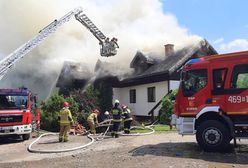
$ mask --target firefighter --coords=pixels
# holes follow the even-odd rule
[[[116,38],[112,38],[110,42],[111,43],[111,47],[114,48],[119,48],[118,43],[117,44],[118,39]]]
[[[124,133],[129,134],[130,132],[131,124],[132,120],[133,120],[131,116],[131,112],[129,108],[125,105],[122,105],[122,111],[123,109],[122,115],[124,122]]]
[[[98,122],[102,124],[102,122],[103,122],[110,119],[109,112],[107,111],[103,112],[105,113],[101,112],[98,116]],[[103,125],[99,126],[96,130],[96,132],[100,133],[104,133],[107,129],[109,126],[103,126],[105,123]]]
[[[121,121],[122,121],[121,116],[122,118],[122,108],[121,110],[119,100],[115,100],[114,107],[113,105],[112,111],[113,119],[113,123],[112,134],[111,132],[112,137],[118,138],[119,137],[118,133]]]
[[[71,113],[69,109],[69,103],[65,101],[63,104],[64,107],[63,108],[60,112],[58,119],[59,117],[60,129],[59,138],[59,142],[63,142],[61,141],[67,142],[68,140],[68,133],[70,129],[70,125],[74,124],[73,123],[73,121]]]
[[[104,116],[105,114],[105,120],[107,120],[111,119],[110,115],[108,111],[105,111]]]
[[[88,116],[87,121],[90,128],[91,133],[95,135],[96,133],[96,127],[98,124],[98,118],[99,110],[98,109],[94,109],[90,115]]]
[[[168,126],[170,126],[170,130],[172,130],[173,126],[176,127],[176,123],[177,117],[174,113],[169,117],[170,121],[170,125]]]

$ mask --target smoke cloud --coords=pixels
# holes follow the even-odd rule
[[[104,61],[116,63],[123,67],[128,68],[129,64],[137,50],[156,53],[163,56],[164,52],[163,44],[172,43],[177,47],[199,40],[199,37],[190,33],[187,29],[180,26],[177,21],[176,17],[171,14],[163,12],[162,3],[158,0],[107,0],[75,0],[71,1],[65,0],[44,0],[40,1],[28,0],[23,1],[17,0],[0,0],[0,9],[1,13],[0,18],[1,25],[0,30],[1,35],[0,42],[0,58],[12,52],[21,45],[26,42],[39,32],[43,28],[54,20],[59,18],[71,10],[77,7],[82,6],[85,13],[108,38],[117,37],[120,48],[116,56],[109,58],[100,58],[98,41],[94,37],[84,26],[73,18],[61,28],[47,39],[40,45],[18,62],[0,82],[0,87],[14,88],[24,86],[39,94],[39,97],[46,98],[56,82],[64,61],[83,62],[89,64],[93,68],[98,58]]]
[[[4,54],[0,51],[0,59],[4,58]]]

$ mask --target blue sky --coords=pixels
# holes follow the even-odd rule
[[[174,15],[177,19],[180,26],[188,29],[190,33],[195,34],[207,39],[220,53],[236,51],[244,50],[248,50],[248,11],[247,9],[248,5],[248,1],[244,0],[186,0],[161,0],[163,4],[163,9],[165,13],[169,13]]]

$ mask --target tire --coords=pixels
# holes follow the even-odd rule
[[[22,138],[24,141],[29,139],[30,138],[30,134],[24,134],[23,133]]]
[[[225,151],[228,147],[230,143],[230,136],[229,129],[224,124],[219,121],[213,120],[209,120],[200,124],[198,128],[197,129],[196,135],[196,139],[199,145],[204,151],[213,152],[221,152]]]

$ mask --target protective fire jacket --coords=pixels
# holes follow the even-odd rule
[[[73,122],[71,113],[69,109],[69,108],[64,107],[60,112],[59,118],[60,120],[60,124],[65,124],[63,125],[70,124],[72,122]]]
[[[117,106],[118,107],[114,106],[112,109],[113,118],[113,122],[121,122],[122,121],[121,116],[122,118],[122,112],[121,108]]]
[[[129,121],[133,120],[131,116],[131,112],[130,109],[127,108],[123,110],[122,114],[124,121],[125,123],[125,121]]]
[[[92,113],[88,116],[87,121],[89,121],[94,123],[98,123],[97,114],[96,113]]]

